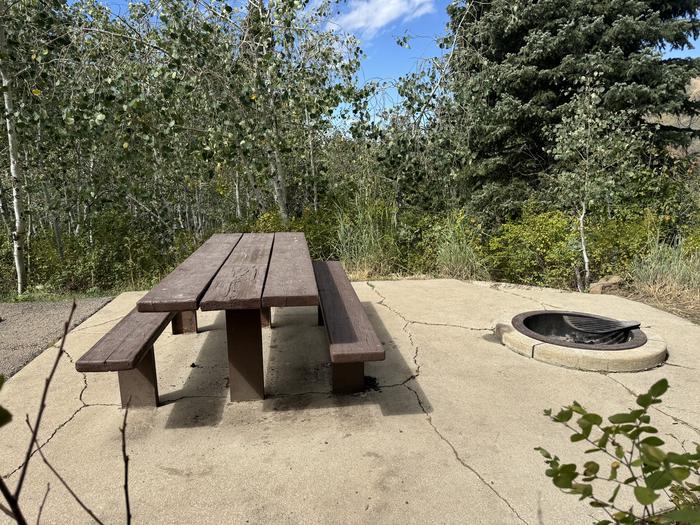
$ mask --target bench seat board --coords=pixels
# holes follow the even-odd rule
[[[142,312],[160,312],[196,310],[199,305],[199,301],[217,272],[227,259],[241,238],[240,232],[233,234],[215,234],[141,299],[137,303],[138,310]]]
[[[262,307],[309,306],[315,306],[319,304],[317,286],[305,236],[302,232],[284,232],[282,233],[275,233],[271,256],[262,301]]]
[[[123,318],[86,353],[76,362],[76,369],[81,372],[119,371],[133,369],[162,332],[175,313],[163,312],[139,312],[134,308],[128,315]]]
[[[261,299],[273,242],[274,234],[260,233],[252,233],[244,235],[218,273],[210,285],[200,303],[200,307],[203,311],[210,310],[261,309]]]
[[[314,261],[313,265],[318,287],[324,323],[329,337],[331,362],[336,363],[351,363],[363,361],[373,361],[384,360],[385,352],[364,309],[351,284],[340,262],[336,261]]]

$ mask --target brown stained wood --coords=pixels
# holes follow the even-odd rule
[[[336,261],[323,262],[314,260],[313,265],[318,287],[323,319],[329,337],[331,359],[332,363],[354,363],[358,362],[384,360],[385,352],[375,331],[340,262]]]
[[[261,308],[261,326],[264,327],[271,327],[272,321],[272,319],[271,308],[269,307],[265,308]]]
[[[319,305],[318,291],[307,243],[304,234],[299,232],[281,232],[275,234],[266,283],[262,300],[262,307],[309,306]]]
[[[254,233],[244,235],[239,242],[210,285],[200,303],[200,309],[205,310],[215,310],[260,309],[262,296],[273,240],[273,234]]]
[[[172,320],[172,332],[174,335],[178,335],[186,333],[198,333],[197,314],[196,310],[194,311],[183,311],[177,312]]]
[[[332,391],[335,393],[344,394],[358,392],[364,390],[365,386],[364,379],[364,361],[359,362],[345,363],[332,363]]]
[[[76,362],[76,369],[81,372],[120,371],[134,368],[144,356],[175,314],[168,312],[139,312],[134,308],[128,315],[123,318],[86,353]]]
[[[118,377],[122,407],[157,407],[159,399],[158,395],[157,378],[155,361],[153,347],[151,346],[146,349],[145,354],[141,360],[134,369],[118,371]]]
[[[141,299],[137,304],[138,310],[142,312],[166,312],[171,311],[196,310],[199,305],[199,301],[214,277],[241,238],[242,234],[217,234],[212,236],[199,248]]]
[[[229,371],[230,397],[231,401],[242,401],[264,399],[264,379],[261,322],[260,310],[255,309],[247,310],[226,310],[226,324]]]

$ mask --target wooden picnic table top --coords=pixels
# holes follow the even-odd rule
[[[299,232],[282,232],[276,233],[215,234],[141,299],[136,305],[139,312],[171,312],[201,309],[212,310],[258,309],[274,306],[311,306],[319,304],[318,292],[308,248],[304,234]]]

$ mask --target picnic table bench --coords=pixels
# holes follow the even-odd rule
[[[197,311],[225,310],[230,393],[231,401],[238,401],[264,398],[262,326],[270,321],[270,307],[319,306],[319,320],[325,321],[333,367],[333,389],[339,393],[364,389],[363,360],[383,359],[384,354],[358,299],[339,263],[311,263],[304,233],[280,232],[281,233],[217,234],[212,237],[137,302],[137,306],[75,363],[80,372],[118,371],[122,406],[158,406],[158,392],[153,343],[171,321],[174,334],[197,332]],[[352,337],[360,337],[353,345]]]

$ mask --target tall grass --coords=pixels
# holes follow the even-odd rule
[[[395,220],[396,210],[392,207],[381,203],[371,204],[356,203],[354,207],[339,212],[338,219],[337,242],[334,250],[352,277],[359,279],[375,276],[385,276],[391,274],[395,269],[397,258],[399,253]]]
[[[436,259],[438,275],[445,277],[450,277],[463,280],[489,280],[490,276],[483,259],[474,248],[476,244],[470,230],[463,223],[463,217],[452,217],[439,236],[436,254]]]
[[[631,270],[634,286],[638,292],[652,297],[665,304],[674,305],[676,310],[700,312],[700,250],[685,250],[682,243],[672,246],[663,243],[659,243],[651,246],[648,252],[634,261]]]

